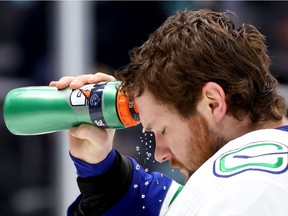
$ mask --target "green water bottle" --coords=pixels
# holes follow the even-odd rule
[[[117,87],[121,84],[117,82],[104,82],[96,84],[89,84],[75,90],[68,88],[59,91],[56,87],[42,86],[36,86],[17,88],[10,91],[5,97],[3,111],[4,121],[9,131],[16,135],[34,135],[45,134],[68,129],[81,124],[86,123],[106,128],[124,128],[134,126],[139,124],[139,119],[138,110],[136,104],[119,92]]]

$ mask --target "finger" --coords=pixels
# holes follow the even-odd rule
[[[87,124],[83,124],[78,127],[70,129],[69,137],[70,139],[70,151],[73,156],[87,162],[87,163],[94,164],[98,163],[104,160],[109,153],[112,149],[113,139],[115,130],[113,129],[106,130]]]
[[[69,86],[71,82],[76,78],[72,76],[64,76],[66,77],[62,77],[60,80],[55,83],[55,86],[59,89],[63,89]]]
[[[101,72],[97,72],[99,73],[96,73],[92,76],[90,77],[89,82],[92,83],[96,83],[104,81],[116,81],[115,77],[112,76]]]
[[[74,78],[72,82],[70,83],[70,87],[74,89],[76,89],[82,87],[83,85],[93,83],[93,82],[88,81],[92,78],[91,77],[95,76],[92,74],[86,74],[84,75],[80,75]]]
[[[92,74],[90,75],[81,75],[76,77],[72,76],[67,76],[63,77],[58,81],[51,81],[49,85],[50,86],[56,86],[58,89],[62,89],[72,85],[73,89],[79,88],[85,84],[89,83],[85,80],[88,80],[90,76],[94,76]]]
[[[49,84],[49,86],[56,86],[58,81],[51,81]]]
[[[85,139],[93,142],[96,143],[102,144],[103,142],[103,140],[105,140],[109,139],[109,135],[106,130],[101,128],[97,127],[87,124],[81,124],[80,126],[70,129],[70,134],[74,137],[78,138],[79,139]]]
[[[104,73],[98,72],[99,73],[93,74],[81,75],[77,77],[71,82],[70,87],[74,89],[79,88],[84,85],[87,84],[92,84],[101,82],[106,81],[115,81],[116,79],[112,76]]]

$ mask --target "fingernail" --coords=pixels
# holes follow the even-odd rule
[[[49,84],[49,86],[55,86],[56,85],[56,81],[51,81]]]

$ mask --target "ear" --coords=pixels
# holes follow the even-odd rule
[[[214,82],[207,82],[202,89],[202,94],[204,103],[206,107],[206,112],[208,108],[208,114],[213,118],[215,122],[220,122],[224,117],[226,113],[227,109],[227,104],[225,99],[226,97],[225,93],[221,86]]]

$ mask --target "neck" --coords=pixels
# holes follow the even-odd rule
[[[288,121],[287,118],[283,117],[280,121],[269,121],[262,123],[258,123],[260,124],[256,125],[255,130],[261,129],[265,129],[276,128],[286,125],[288,125]]]
[[[228,124],[225,124],[225,126],[219,127],[219,133],[223,133],[224,132],[223,136],[227,142],[228,141],[237,138],[245,134],[256,130],[265,129],[271,129],[279,127],[286,125],[288,125],[288,120],[284,116],[281,120],[277,121],[268,121],[257,123],[252,123],[250,119],[249,118],[245,118],[244,120],[239,121],[232,117],[227,116],[226,123],[229,122]]]

